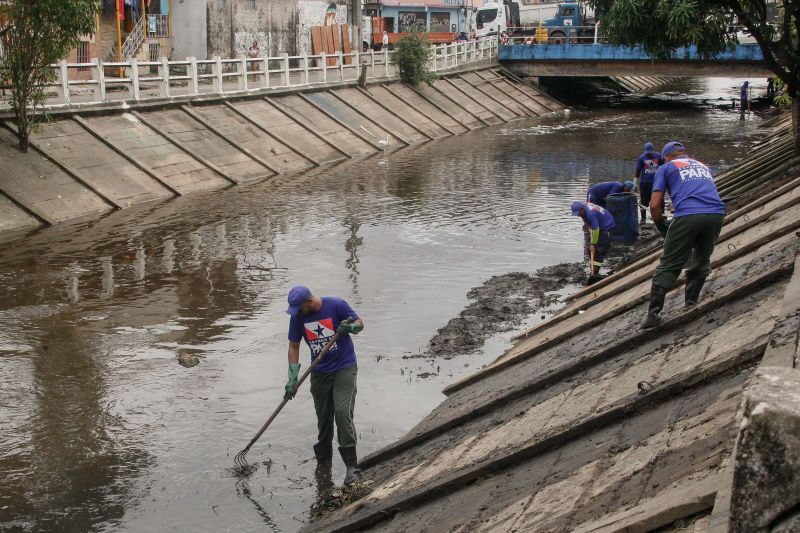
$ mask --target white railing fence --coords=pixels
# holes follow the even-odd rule
[[[140,62],[135,59],[119,63],[96,60],[90,63],[60,63],[51,67],[56,70],[57,81],[47,86],[48,98],[45,105],[52,108],[75,105],[92,105],[126,102],[135,103],[151,99],[236,94],[272,89],[295,88],[319,84],[358,80],[361,66],[367,69],[367,80],[392,79],[397,75],[396,67],[392,62],[394,51],[379,51],[310,55],[251,58],[198,60],[192,57],[182,61],[169,61],[164,58],[159,61]],[[436,73],[468,64],[494,60],[497,56],[498,40],[492,37],[480,40],[432,46],[429,68]],[[0,102],[0,107],[7,107],[7,102]]]

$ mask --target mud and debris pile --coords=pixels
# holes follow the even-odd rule
[[[580,263],[563,263],[558,265],[543,268],[533,273],[516,272],[494,276],[481,285],[470,290],[467,296],[470,302],[459,314],[440,329],[430,341],[424,356],[434,356],[449,359],[458,354],[464,354],[480,349],[486,339],[495,333],[514,329],[529,316],[551,305],[559,299],[555,292],[569,285],[578,285],[586,279],[584,269]]]

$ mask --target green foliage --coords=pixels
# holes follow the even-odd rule
[[[20,149],[27,152],[29,135],[36,124],[37,114],[46,98],[44,85],[55,81],[56,73],[48,66],[63,59],[69,51],[77,46],[80,34],[90,34],[94,32],[98,5],[97,0],[7,0],[5,7],[8,13],[9,25],[3,36],[3,43],[6,54],[0,66],[0,77],[9,81],[11,86],[10,102],[16,116]]]
[[[615,42],[631,45],[642,44],[648,52],[656,57],[669,58],[677,47],[689,45],[696,45],[700,54],[710,56],[736,45],[736,33],[732,29],[735,25],[735,18],[731,10],[723,7],[724,2],[701,0],[595,0],[595,5],[603,14],[601,18],[601,27]]]
[[[775,95],[773,98],[773,104],[778,107],[787,106],[791,104],[791,97],[786,93],[785,88],[785,84],[779,79],[774,79],[773,86],[775,91]]]
[[[431,46],[429,41],[426,36],[417,33],[401,38],[395,47],[393,61],[398,67],[401,80],[416,86],[422,83],[431,83],[437,78],[434,74],[428,70],[428,63],[431,56]]]

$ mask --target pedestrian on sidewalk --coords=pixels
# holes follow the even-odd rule
[[[635,185],[633,181],[617,182],[619,181],[614,181],[610,182],[604,182],[596,184],[590,187],[587,194],[587,201],[594,204],[606,208],[607,195],[625,192],[631,192],[635,191]]]
[[[589,202],[576,201],[571,204],[571,211],[573,216],[578,216],[584,221],[584,252],[590,262],[594,274],[599,274],[605,258],[611,248],[611,231],[615,226],[614,217],[602,207]]]
[[[340,455],[346,467],[345,485],[352,484],[360,478],[360,471],[357,466],[357,436],[354,424],[354,410],[356,394],[357,360],[351,336],[363,331],[364,323],[344,299],[336,297],[315,297],[307,287],[295,286],[289,292],[287,313],[291,316],[288,335],[289,345],[288,351],[289,377],[283,398],[290,399],[294,396],[294,387],[297,382],[300,368],[299,357],[299,343],[302,338],[310,348],[312,362],[334,334],[339,333],[339,338],[312,373],[310,379],[318,427],[318,440],[313,447],[318,466],[330,468],[333,453],[332,446],[335,422]]]
[[[665,162],[656,173],[650,205],[652,220],[664,237],[664,246],[660,262],[653,275],[648,313],[642,327],[646,329],[658,326],[661,322],[660,313],[663,308],[666,294],[674,285],[687,260],[691,256],[686,272],[685,307],[695,306],[699,300],[701,290],[710,272],[710,258],[720,233],[726,212],[725,205],[719,195],[710,169],[704,164],[690,157],[682,143],[674,141],[666,144],[661,152]],[[665,192],[669,194],[675,211],[671,224],[665,219],[662,206]]]
[[[383,51],[384,49],[388,50],[389,40],[388,32],[384,31],[382,36],[381,47],[380,49],[379,47],[379,51]]]
[[[642,222],[646,221],[647,208],[650,203],[653,186],[653,180],[658,169],[663,163],[663,159],[660,153],[655,151],[652,143],[646,142],[644,145],[644,151],[639,157],[637,161],[635,173],[635,183],[640,192],[640,209]]]

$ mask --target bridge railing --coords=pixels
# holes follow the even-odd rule
[[[295,88],[320,84],[358,80],[361,65],[366,69],[367,80],[392,79],[397,76],[397,68],[393,62],[395,51],[378,51],[310,55],[199,60],[191,57],[181,61],[146,61],[106,62],[96,59],[89,63],[61,63],[54,65],[56,81],[45,86],[47,108],[144,102],[150,100],[180,97],[238,95],[273,89]],[[497,37],[491,37],[474,41],[432,45],[429,67],[434,73],[474,63],[496,59],[498,52]],[[8,109],[8,102],[0,96],[0,109]]]
[[[541,28],[545,31],[542,33],[537,33],[534,28],[525,28],[526,31],[524,35],[518,34],[501,39],[501,44],[521,44],[525,45],[548,44],[557,44],[567,46],[571,44],[599,44],[608,42],[608,40],[599,30],[599,25],[594,25],[590,26],[564,26]]]

